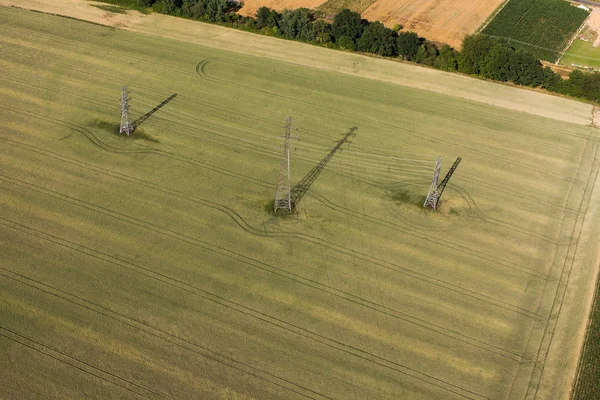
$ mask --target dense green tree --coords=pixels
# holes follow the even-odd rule
[[[356,49],[356,45],[354,41],[351,37],[347,36],[342,36],[336,39],[336,43],[338,47],[339,48],[343,50],[348,50],[355,51]]]
[[[458,61],[459,53],[446,44],[440,49],[439,54],[434,63],[434,67],[441,70],[448,71],[456,71],[458,68]]]
[[[397,33],[391,29],[387,28],[381,22],[371,22],[364,30],[357,42],[357,50],[377,54],[383,56],[393,56],[396,52],[396,41]]]
[[[600,74],[596,72],[592,73],[587,73],[584,85],[584,97],[590,100],[597,102],[600,100]]]
[[[274,28],[279,27],[281,16],[278,12],[267,7],[262,7],[257,10],[256,17],[256,22],[258,29],[269,28]]]
[[[360,14],[353,12],[348,9],[344,9],[335,15],[332,29],[332,33],[336,41],[343,36],[349,37],[355,42],[361,35],[364,29]]]
[[[293,39],[298,39],[306,41],[311,41],[315,39],[315,35],[313,30],[312,23],[313,18],[310,10],[306,8],[299,8],[294,10],[286,10],[282,12],[279,26],[283,35],[288,38]]]
[[[541,85],[544,89],[552,91],[556,91],[559,83],[562,79],[559,74],[555,73],[550,67],[543,67],[543,81]]]
[[[463,42],[461,55],[458,60],[459,71],[468,74],[479,74],[481,67],[480,63],[482,63],[489,52],[496,42],[494,39],[481,35],[466,36]]]
[[[579,70],[574,70],[569,75],[569,79],[558,83],[558,90],[560,93],[595,101],[597,102],[600,98],[600,74],[596,72],[592,73],[585,73]]]
[[[257,28],[261,29],[266,26],[268,26],[269,18],[271,14],[271,10],[268,7],[264,6],[258,9],[255,15],[256,15],[256,24]]]
[[[510,64],[511,76],[510,80],[517,84],[536,87],[542,84],[544,79],[543,67],[535,55],[523,49],[517,49],[511,56]]]
[[[478,63],[480,67],[480,74],[487,78],[506,82],[512,78],[511,59],[514,53],[513,49],[498,41],[490,50],[483,60]]]
[[[175,15],[180,11],[181,2],[174,0],[157,0],[153,5],[154,11],[161,13]]]
[[[396,40],[396,44],[397,52],[403,59],[408,60],[413,60],[417,53],[418,52],[421,41],[418,36],[415,32],[403,32],[398,35]]]
[[[315,36],[315,40],[319,43],[323,43],[324,44],[329,43],[333,41],[332,32],[332,26],[328,23],[321,19],[318,19],[313,24],[313,31]]]
[[[438,56],[438,52],[436,47],[433,43],[429,42],[425,42],[419,46],[418,50],[414,58],[414,61],[420,64],[431,66],[433,66]]]
[[[190,18],[214,22],[222,22],[226,20],[228,5],[227,0],[183,0],[183,3],[179,12],[182,16]]]

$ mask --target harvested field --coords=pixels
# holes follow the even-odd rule
[[[566,398],[574,376],[598,264],[599,242],[597,175],[600,168],[599,131],[584,124],[590,106],[540,94],[423,69],[422,80],[437,91],[407,86],[414,67],[236,32],[230,50],[217,49],[229,39],[221,28],[153,15],[136,26],[155,35],[131,32],[0,6],[0,117],[4,123],[0,135],[0,285],[2,292],[0,331],[0,398],[92,398],[425,399]],[[275,218],[269,213],[281,162],[280,137],[284,118],[293,115],[301,140],[292,157],[292,185],[315,170],[335,142],[353,126],[359,127],[351,145],[335,155],[306,193],[295,217]],[[464,160],[445,192],[439,214],[421,208],[437,155],[444,156],[444,173],[457,155]],[[177,97],[145,121],[131,139],[118,135],[120,85],[130,85],[132,119],[137,120],[174,93]],[[373,80],[340,72],[350,60]],[[497,93],[501,100],[496,106],[487,100]]]
[[[254,16],[259,8],[265,6],[280,11],[286,9],[294,9],[303,7],[313,9],[322,4],[326,0],[245,0],[244,5],[239,12],[242,15]]]
[[[405,0],[378,0],[361,14],[365,19],[382,21],[390,27],[397,23],[401,24],[405,30],[413,31],[430,40],[448,44],[459,49],[465,36],[475,32],[496,9],[502,4],[504,0],[477,0],[473,1],[463,0],[427,0],[423,1]]]

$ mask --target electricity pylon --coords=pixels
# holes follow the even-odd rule
[[[436,209],[439,196],[438,191],[438,182],[440,170],[441,169],[442,157],[438,157],[431,186],[428,194],[422,207]]]
[[[428,194],[423,206],[427,208],[428,207],[436,210],[439,201],[448,182],[454,173],[461,161],[461,157],[458,157],[439,185],[438,184],[439,175],[441,167],[442,159],[440,155],[437,161],[431,186]]]
[[[290,139],[299,139],[298,136],[291,136],[292,124],[292,117],[287,117],[285,125],[286,132],[284,138],[283,154],[276,194],[274,205],[274,213],[277,213],[282,210],[286,210],[290,214],[292,211],[292,206],[290,190],[291,186],[290,182],[291,178],[290,173]]]
[[[128,115],[128,102],[129,100],[127,87],[123,85],[122,89],[121,108],[122,113],[119,133],[124,133],[129,136],[132,132],[133,134],[134,129],[133,125],[130,123]]]

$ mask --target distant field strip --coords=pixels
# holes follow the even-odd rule
[[[522,47],[535,54],[541,59],[553,62],[557,60],[589,14],[586,10],[578,9],[565,0],[510,0],[486,27],[482,33],[492,36],[506,39],[517,48]]]
[[[598,131],[591,127],[515,111],[449,95],[324,70],[0,6],[0,196],[0,315],[1,374],[0,398],[33,398],[370,399],[534,399],[561,398],[575,369],[577,349],[571,340],[586,323],[582,303],[593,268],[581,268],[581,261],[597,253],[597,241],[587,242],[588,229],[597,230],[595,182],[600,167]],[[285,118],[292,115],[300,140],[292,154],[292,186],[309,174],[353,126],[356,134],[322,169],[305,194],[295,217],[275,218],[270,214],[281,160],[281,137]],[[458,155],[464,159],[444,193],[439,214],[421,207],[438,154],[444,156],[443,174]],[[118,135],[120,87],[129,86],[131,120],[147,117],[131,139]],[[348,55],[332,51],[335,64]]]

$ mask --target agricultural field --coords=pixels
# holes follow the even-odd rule
[[[524,48],[536,55],[539,59],[554,62],[558,59],[590,13],[578,8],[563,0],[510,0],[488,25],[483,29],[482,33],[495,37],[507,39],[513,45],[518,48]]]
[[[322,4],[326,0],[245,0],[243,3],[243,7],[239,11],[240,15],[254,16],[259,8],[265,6],[280,11],[287,9],[294,9],[303,7],[312,9]]]
[[[597,275],[599,232],[596,182],[600,165],[598,130],[589,126],[590,105],[424,69],[422,87],[408,86],[416,67],[238,32],[227,37],[223,28],[196,23],[152,15],[138,20],[132,32],[14,8],[0,7],[0,120],[0,316],[0,398],[399,399],[567,399],[573,381]],[[299,201],[295,215],[277,218],[271,212],[281,160],[281,133],[287,116],[292,116],[300,139],[292,152],[292,186],[311,174],[319,175]],[[443,174],[458,155],[464,159],[445,192],[438,213],[421,208],[438,155],[444,156]],[[130,88],[132,120],[138,121],[168,97],[177,96],[142,123],[131,138],[118,135],[120,89],[124,83]],[[352,127],[356,135],[325,166],[321,161]]]
[[[571,67],[572,65],[585,66],[600,69],[600,8],[593,8],[584,28],[579,33],[560,60],[560,64]]]
[[[594,47],[593,43],[577,39],[571,45],[560,60],[560,65],[571,66],[576,65],[596,68],[600,68],[600,48]]]
[[[477,0],[473,1],[463,0],[428,0],[424,1],[404,0],[377,0],[361,14],[367,20],[380,20],[390,27],[397,23],[403,26],[405,31],[415,31],[421,36],[434,41],[448,44],[455,48],[460,49],[463,40],[466,35],[474,33],[497,8],[502,4],[505,0]]]

